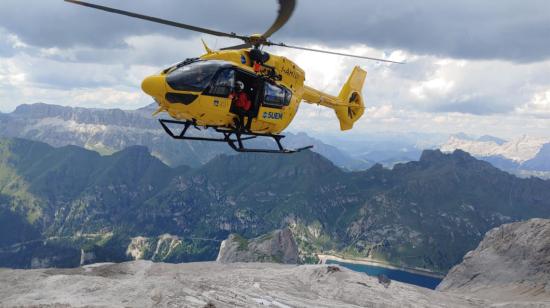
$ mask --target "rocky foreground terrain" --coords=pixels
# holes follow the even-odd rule
[[[507,224],[487,232],[484,239],[474,251],[470,251],[464,258],[463,262],[452,269],[438,287],[438,290],[465,293],[478,297],[492,300],[529,301],[545,300],[550,307],[550,219],[532,219],[528,221]]]
[[[251,307],[550,307],[550,220],[534,219],[524,222],[509,224],[491,230],[476,250],[466,254],[463,263],[453,268],[436,291],[394,281],[385,287],[377,278],[332,265],[282,265],[270,263],[229,263],[209,262],[178,264],[154,263],[150,261],[136,261],[117,264],[107,263],[91,265],[72,269],[0,270],[0,307]],[[255,239],[253,243],[266,242]]]
[[[300,266],[259,263],[242,263],[224,264],[212,262],[177,264],[154,263],[150,261],[135,261],[121,264],[103,264],[72,269],[0,270],[0,306],[7,307],[204,307],[209,303],[215,305],[210,307],[480,307],[488,307],[488,301],[474,300],[462,295],[450,295],[393,281],[387,289],[375,278],[345,269],[334,271],[325,265],[310,265]]]

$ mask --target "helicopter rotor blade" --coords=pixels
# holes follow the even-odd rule
[[[78,0],[63,0],[66,2],[100,10],[116,14],[123,15],[144,20],[180,28],[189,30],[208,34],[216,36],[227,37],[241,39],[247,41],[248,37],[244,36],[240,36],[234,33],[227,33],[209,29],[194,26],[185,24],[163,19],[121,10],[99,5],[94,4]]]
[[[372,60],[391,63],[400,64],[405,64],[402,62],[400,62],[383,59],[364,56],[349,54],[329,51],[325,50],[315,49],[297,46],[287,45],[283,43],[277,43],[267,42],[266,45],[269,46],[276,46],[289,48],[308,51],[323,53],[336,55],[350,57],[358,58],[363,59]]]
[[[231,50],[246,49],[251,48],[253,47],[251,43],[245,43],[243,44],[232,46],[222,48],[219,50]]]
[[[285,25],[291,16],[295,8],[296,4],[296,0],[278,0],[279,4],[279,8],[278,15],[275,21],[272,25],[262,36],[265,40]]]

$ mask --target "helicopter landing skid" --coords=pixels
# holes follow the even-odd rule
[[[269,153],[290,154],[313,148],[312,145],[295,149],[287,149],[282,146],[281,139],[285,137],[284,135],[263,134],[216,126],[201,126],[205,129],[211,128],[218,133],[222,134],[223,138],[202,137],[188,136],[186,134],[189,128],[193,127],[198,130],[202,130],[194,121],[179,121],[175,120],[159,119],[160,124],[168,135],[174,139],[183,140],[208,141],[213,142],[225,142],[234,150],[238,152]],[[257,138],[258,137],[267,137],[273,139],[277,145],[278,149],[264,149],[248,148],[244,146],[243,141]],[[168,124],[184,126],[179,134],[175,134],[168,126]]]

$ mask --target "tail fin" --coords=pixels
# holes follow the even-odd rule
[[[365,109],[362,94],[362,90],[367,73],[366,71],[357,66],[356,66],[339,93],[338,98],[344,104],[333,107],[340,122],[340,126],[341,130],[348,130],[352,128],[354,123],[363,115]]]
[[[321,105],[335,110],[336,115],[339,120],[341,130],[348,130],[352,128],[354,123],[363,115],[365,109],[362,94],[362,89],[367,73],[367,72],[357,66],[356,66],[347,81],[342,88],[339,95],[337,97],[327,94],[308,86],[304,86],[303,100],[309,103],[314,104]]]

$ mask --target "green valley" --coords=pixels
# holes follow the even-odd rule
[[[315,262],[315,253],[321,252],[383,260],[398,266],[419,267],[445,272],[479,243],[486,231],[503,223],[535,217],[550,217],[550,182],[536,178],[520,179],[458,150],[451,154],[444,154],[436,150],[425,150],[420,160],[396,165],[391,171],[378,164],[366,171],[344,172],[320,155],[309,151],[292,155],[246,154],[242,155],[222,155],[199,167],[169,167],[150,154],[147,148],[134,146],[108,156],[73,146],[55,148],[43,143],[21,139],[0,139],[0,266],[18,267],[45,266],[77,266],[84,255],[85,262],[118,261],[140,258],[171,262],[215,260],[220,242],[233,232],[249,239],[288,225],[294,234],[303,261]]]

